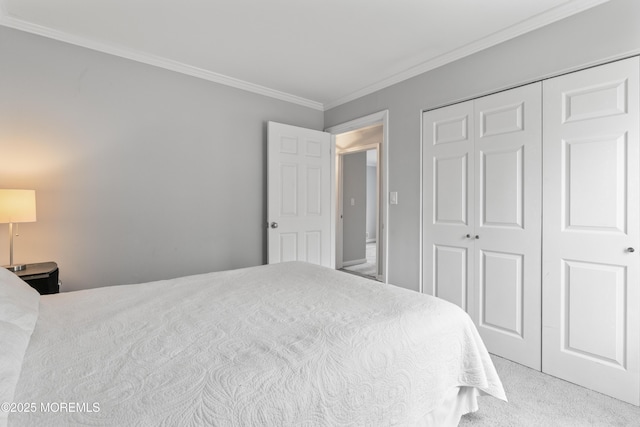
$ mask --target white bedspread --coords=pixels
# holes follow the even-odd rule
[[[41,297],[40,316],[28,348],[14,402],[37,403],[36,413],[11,413],[8,425],[165,425],[170,426],[209,425],[266,426],[415,425],[456,386],[472,386],[504,400],[504,391],[480,337],[468,316],[461,309],[440,299],[304,263],[286,263],[135,285],[110,287]],[[74,403],[73,411],[42,412],[41,404],[56,410],[60,403]]]

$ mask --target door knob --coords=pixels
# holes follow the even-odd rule
[[[475,235],[475,239],[479,239],[479,235]]]
[[[628,249],[627,247],[627,252],[633,253],[634,251],[635,253],[635,249],[633,247],[629,247]]]
[[[466,237],[467,238],[471,238],[471,235],[470,234],[466,234],[465,238]]]
[[[274,229],[278,228],[278,223],[276,222],[272,222],[270,226],[272,226],[270,227]]]

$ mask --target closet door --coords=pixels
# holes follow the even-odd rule
[[[640,404],[640,289],[639,144],[639,61],[637,57],[544,81],[544,140],[543,355],[543,371],[550,374],[635,404]]]
[[[541,83],[536,83],[481,98],[475,100],[475,179],[474,251],[475,267],[474,275],[475,303],[468,310],[490,352],[538,370],[541,366],[541,190],[542,183],[541,148],[542,125],[541,120]]]
[[[473,140],[473,102],[469,101],[436,110],[428,111],[423,114],[423,271],[423,292],[448,300],[466,310],[473,297],[467,293],[473,289],[470,285],[473,275],[473,255],[470,249],[473,241],[465,236],[473,234],[474,215],[473,204],[474,147]]]
[[[539,370],[541,366],[540,298],[541,196],[541,85],[538,83],[424,113],[423,122],[423,291],[457,304],[470,314],[490,352]]]

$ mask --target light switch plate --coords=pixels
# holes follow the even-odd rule
[[[398,196],[397,192],[393,191],[395,192],[390,192],[390,198],[389,196],[390,202],[390,204],[395,205],[399,204],[398,203]]]

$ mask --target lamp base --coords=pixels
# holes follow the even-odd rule
[[[5,268],[10,271],[15,272],[25,270],[27,266],[26,264],[13,264],[15,265],[2,266]]]

